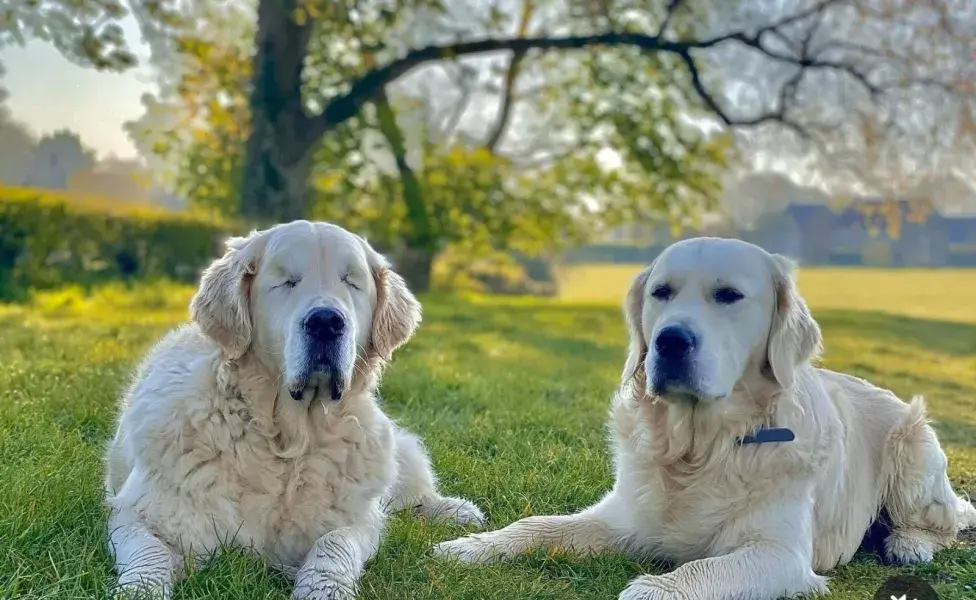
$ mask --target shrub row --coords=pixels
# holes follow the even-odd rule
[[[62,195],[34,189],[0,187],[0,299],[22,299],[33,289],[50,288],[67,284],[89,285],[105,281],[138,278],[164,278],[192,282],[198,275],[199,271],[216,252],[227,228],[219,223],[144,206],[112,204],[96,200],[77,201]]]

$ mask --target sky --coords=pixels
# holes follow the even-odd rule
[[[136,158],[136,151],[122,128],[123,123],[139,117],[143,111],[140,99],[143,94],[154,90],[151,76],[144,66],[121,74],[104,73],[72,64],[51,45],[35,41],[23,47],[6,47],[0,51],[0,58],[7,70],[2,84],[10,93],[8,105],[15,118],[26,123],[36,134],[41,135],[63,128],[69,128],[77,132],[85,143],[103,157],[113,154],[121,158]],[[139,33],[135,22],[130,19],[122,23],[127,39],[139,44]],[[141,59],[146,56],[145,45],[134,48]]]

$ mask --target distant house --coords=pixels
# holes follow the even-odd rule
[[[782,212],[764,214],[750,230],[741,232],[739,237],[773,252],[782,254],[813,263],[829,262],[834,243],[837,215],[825,204],[788,204]]]
[[[800,249],[799,255],[812,262],[829,262],[834,242],[834,236],[836,224],[836,216],[827,205],[800,205],[792,204],[787,206],[785,212],[797,223],[800,233],[799,245]]]
[[[631,235],[621,235],[615,240],[619,245],[639,231],[643,239],[635,244],[633,255],[641,262],[649,261],[666,244],[681,238],[706,235],[744,239],[773,252],[784,254],[808,265],[864,265],[902,267],[976,266],[976,215],[941,214],[927,198],[886,199],[865,197],[857,199],[840,209],[824,204],[790,203],[781,211],[762,215],[750,229],[734,230],[729,223],[713,222],[697,231],[684,233],[677,238],[672,238],[663,225],[644,225],[631,229],[617,230]],[[628,253],[617,251],[614,256],[629,257]],[[650,233],[654,243],[648,245],[646,236]]]
[[[976,253],[976,217],[960,217],[940,214],[927,199],[895,199],[861,198],[838,210],[822,204],[789,204],[782,213],[765,216],[745,238],[772,251],[787,254],[807,264],[865,265],[919,267],[967,264]]]
[[[976,266],[976,214],[969,215],[954,215],[945,218],[946,235],[948,244],[948,259],[947,264],[954,266]]]

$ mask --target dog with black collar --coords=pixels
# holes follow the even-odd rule
[[[870,525],[884,512],[891,524],[882,550],[888,560],[901,563],[928,561],[963,529],[976,526],[976,508],[953,491],[946,473],[947,461],[918,396],[907,404],[894,394],[855,377],[812,366],[822,347],[821,331],[795,285],[793,262],[736,239],[696,238],[673,244],[635,278],[624,303],[631,343],[620,386],[612,399],[609,422],[616,477],[613,488],[591,507],[570,516],[530,516],[497,531],[474,534],[435,546],[436,554],[480,564],[544,547],[591,553],[617,551],[678,565],[672,572],[635,578],[619,597],[628,600],[766,600],[827,590],[823,573],[852,559]]]

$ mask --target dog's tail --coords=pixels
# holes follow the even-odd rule
[[[882,468],[882,487],[885,505],[891,512],[896,521],[905,521],[927,529],[944,530],[952,536],[959,530],[976,527],[976,510],[969,500],[955,493],[952,488],[947,475],[947,459],[926,416],[923,396],[914,396],[906,410],[887,437]]]
[[[926,453],[922,450],[929,444],[930,428],[925,411],[925,404],[923,396],[917,395],[912,398],[905,411],[887,435],[883,455],[881,473],[881,484],[882,495],[890,509],[897,513],[912,512],[916,498],[904,496],[905,481],[917,482],[923,479],[928,468],[925,462]],[[897,506],[903,502],[908,506]]]

